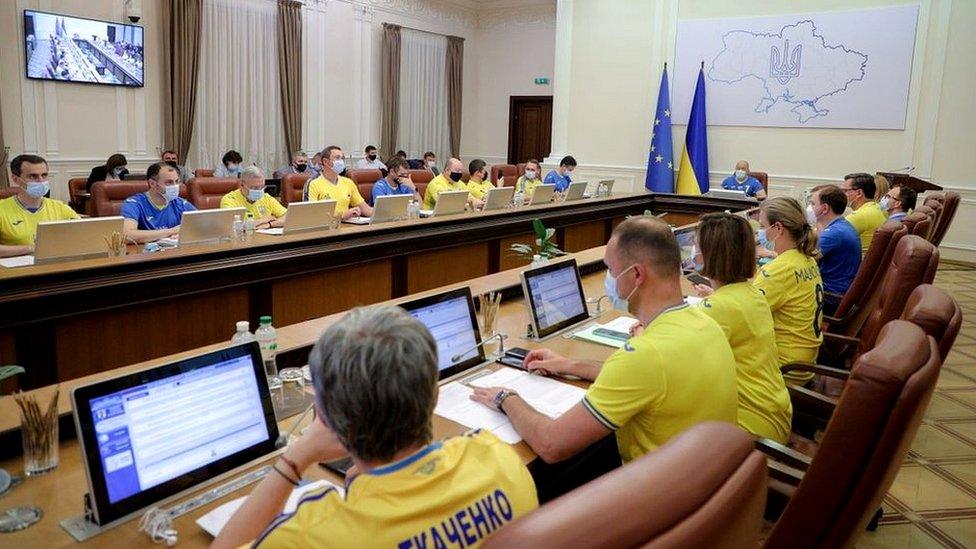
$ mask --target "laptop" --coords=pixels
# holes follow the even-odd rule
[[[588,184],[585,180],[578,182],[574,182],[570,184],[566,192],[566,201],[571,201],[578,200],[583,198]]]
[[[491,188],[486,195],[485,200],[484,211],[504,209],[510,205],[514,196],[515,191],[515,187],[497,187],[495,188]]]
[[[204,483],[274,452],[279,432],[258,342],[248,342],[79,387],[71,392],[74,424],[79,437],[90,497],[93,522],[104,527],[136,516],[165,499],[199,490]]]
[[[322,200],[324,201],[294,202],[289,204],[282,229],[282,234],[292,234],[317,230],[323,230],[331,228],[336,206],[336,200]]]
[[[745,193],[745,191],[725,189],[711,189],[704,195],[711,197],[718,198],[746,200],[755,200],[751,197],[748,197]]]
[[[245,208],[230,208],[226,209],[215,209],[188,211],[183,213],[180,228],[178,241],[180,246],[217,242],[223,239],[229,240],[234,237],[234,217],[239,215],[243,221],[246,214]]]
[[[607,197],[611,196],[612,190],[615,182],[612,178],[611,179],[598,181],[596,189],[596,196],[602,196]]]
[[[463,213],[469,196],[469,191],[464,190],[462,191],[448,191],[442,192],[437,195],[437,201],[433,210],[427,210],[427,216],[440,216]],[[421,211],[422,217],[426,211]]]
[[[544,184],[536,187],[533,191],[530,199],[527,205],[534,205],[550,203],[552,201],[555,191],[555,184]]]
[[[463,287],[398,305],[423,323],[431,332],[437,345],[439,361],[439,379],[443,380],[461,373],[483,366],[488,362],[483,347],[475,345],[481,342],[481,338],[470,288]]]
[[[114,232],[123,233],[124,218],[119,216],[105,217],[38,223],[34,254],[35,265],[58,261],[108,256],[108,241]]]
[[[369,219],[371,224],[381,223],[404,220],[408,218],[408,208],[410,203],[413,198],[413,195],[402,194],[404,195],[387,195],[376,197],[374,203],[373,216]]]
[[[530,313],[532,329],[537,339],[541,339],[571,326],[589,319],[589,315],[582,286],[581,279],[575,259],[568,259],[521,272],[523,292]]]

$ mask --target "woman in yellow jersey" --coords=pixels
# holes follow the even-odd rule
[[[712,213],[702,217],[697,230],[697,241],[704,264],[701,274],[712,280],[712,288],[700,288],[700,294],[709,294],[700,304],[702,311],[715,320],[725,333],[735,358],[738,399],[737,421],[739,426],[753,434],[783,443],[788,441],[791,429],[792,407],[784,379],[780,372],[772,314],[763,295],[750,281],[755,273],[756,265],[753,254],[754,240],[752,228],[745,218],[726,213]]]
[[[814,363],[822,340],[821,322],[824,299],[823,283],[816,260],[819,255],[816,234],[806,218],[804,209],[794,198],[777,197],[766,201],[760,208],[760,231],[765,233],[765,240],[773,244],[777,257],[759,269],[753,283],[765,295],[773,317],[780,366],[794,362]],[[808,373],[792,373],[785,376],[789,383],[806,384],[813,376]]]

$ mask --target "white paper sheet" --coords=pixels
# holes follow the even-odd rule
[[[524,371],[506,367],[488,375],[480,377],[470,382],[471,385],[482,387],[504,387],[517,392],[519,396],[539,412],[553,419],[557,418],[581,401],[586,391],[579,387]]]
[[[22,256],[17,256],[4,258],[0,259],[0,266],[8,268],[13,268],[25,266],[29,266],[34,264],[34,255],[24,255]]]
[[[228,502],[214,509],[196,521],[199,526],[212,536],[216,537],[237,510],[243,504],[247,495]],[[305,484],[294,489],[286,502],[283,512],[288,513],[294,512],[300,499],[307,493],[325,487],[330,486],[342,493],[343,489],[326,480],[320,480]],[[272,472],[268,474],[278,474]]]
[[[513,444],[522,440],[506,416],[470,399],[473,389],[456,381],[440,387],[437,404],[435,408],[435,414],[473,429],[484,429],[492,432],[505,442]]]
[[[266,229],[260,229],[256,230],[257,233],[276,236],[283,235],[283,227],[273,227]]]

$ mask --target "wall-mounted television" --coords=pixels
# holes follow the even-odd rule
[[[24,10],[24,25],[26,74],[28,78],[34,79],[140,87],[144,86],[144,27],[30,10]]]

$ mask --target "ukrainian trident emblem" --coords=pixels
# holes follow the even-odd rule
[[[775,45],[771,46],[770,67],[770,76],[777,79],[780,84],[785,84],[793,78],[799,77],[801,60],[802,45],[796,45],[791,51],[789,38],[784,43],[782,50]]]

